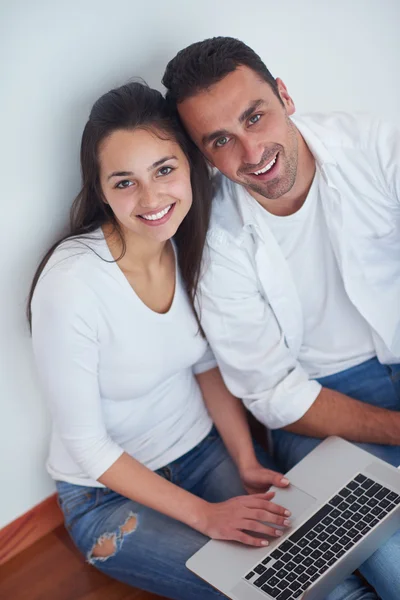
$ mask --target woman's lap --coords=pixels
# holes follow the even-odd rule
[[[87,560],[98,569],[114,578],[136,587],[164,596],[181,600],[204,600],[224,597],[219,592],[190,572],[185,565],[186,561],[207,542],[208,538],[195,530],[171,518],[121,496],[105,488],[87,488],[57,481],[61,508],[64,513],[66,526],[75,543]],[[210,502],[219,502],[245,493],[237,470],[214,428],[201,444],[178,460],[159,471],[162,476]],[[111,540],[106,557],[93,556],[93,548],[101,549],[101,542],[105,539]]]

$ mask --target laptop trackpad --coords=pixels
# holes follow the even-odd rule
[[[288,488],[277,488],[273,487],[270,489],[276,493],[272,501],[286,508],[291,511],[292,515],[291,519],[293,521],[301,516],[306,509],[316,502],[316,499],[304,491],[291,484]]]

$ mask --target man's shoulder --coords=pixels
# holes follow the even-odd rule
[[[351,113],[338,111],[329,113],[316,113],[304,114],[294,117],[293,121],[305,138],[307,138],[307,134],[314,136],[320,140],[328,149],[356,149],[368,148],[374,141],[384,121],[378,117],[373,115],[362,113]],[[391,126],[387,122],[386,126]]]
[[[226,245],[237,242],[243,230],[244,222],[240,200],[240,196],[244,192],[240,185],[230,180],[217,171],[213,178],[214,192],[210,223],[208,234],[208,241],[213,245]]]

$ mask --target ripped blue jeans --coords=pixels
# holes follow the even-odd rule
[[[106,488],[85,487],[56,481],[60,505],[65,518],[65,524],[75,544],[90,563],[103,572],[116,579],[135,587],[177,600],[207,600],[226,598],[222,594],[193,574],[185,566],[186,560],[208,541],[207,537],[185,525],[136,502],[130,500]],[[192,450],[177,460],[156,472],[181,487],[211,502],[219,502],[245,493],[237,470],[214,427],[206,438]],[[93,547],[106,538],[112,539],[114,552],[107,558],[93,557]],[[266,454],[258,459],[268,468],[275,468],[271,461]]]

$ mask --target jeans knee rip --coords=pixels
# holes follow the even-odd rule
[[[115,555],[121,548],[124,540],[126,536],[136,531],[138,524],[138,518],[136,514],[132,512],[130,512],[123,525],[119,527],[117,533],[105,533],[101,535],[87,555],[87,559],[88,563],[93,565],[97,562],[104,562]]]

